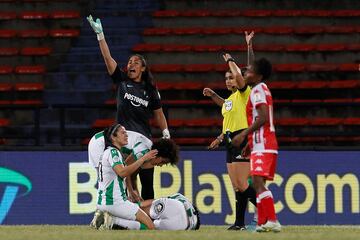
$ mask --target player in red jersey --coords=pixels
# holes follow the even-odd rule
[[[257,195],[258,223],[255,231],[262,232],[272,231],[277,232],[281,231],[281,226],[276,216],[273,197],[271,191],[265,187],[266,180],[273,180],[277,161],[278,148],[273,121],[273,102],[270,90],[264,82],[269,79],[272,69],[271,63],[266,59],[262,58],[253,62],[248,68],[245,74],[245,82],[252,88],[247,106],[247,115],[249,127],[234,137],[233,144],[237,146],[240,144],[248,137],[248,143],[247,152],[251,151],[250,160],[250,168],[253,178],[253,182]]]

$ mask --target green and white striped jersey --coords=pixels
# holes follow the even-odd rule
[[[178,193],[168,196],[168,198],[177,200],[183,203],[184,206],[188,217],[189,219],[189,228],[187,229],[195,229],[197,222],[197,217],[195,214],[195,209],[190,201],[183,195],[179,193]]]
[[[113,205],[117,203],[122,202],[127,200],[126,191],[125,179],[124,179],[117,175],[113,168],[115,166],[119,164],[124,165],[123,159],[120,153],[120,151],[113,147],[108,147],[104,152],[100,163],[98,169],[98,198],[97,205]]]

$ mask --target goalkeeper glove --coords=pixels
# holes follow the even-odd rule
[[[164,140],[165,139],[170,139],[170,133],[168,129],[164,129],[162,132]]]
[[[98,42],[99,41],[101,40],[104,39],[103,29],[102,26],[101,22],[99,18],[96,19],[96,21],[94,21],[92,16],[90,14],[87,18],[87,19],[90,24],[90,25],[94,31],[97,35]]]

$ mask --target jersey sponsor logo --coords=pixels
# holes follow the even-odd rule
[[[225,104],[224,102],[226,111],[230,111],[232,109],[233,105],[232,100],[225,100]]]
[[[255,103],[262,102],[262,98],[260,93],[258,92],[254,94]]]
[[[147,107],[149,103],[148,101],[141,98],[128,93],[125,93],[124,98],[124,99],[128,99],[133,106],[138,107],[141,105],[145,106],[146,107]]]
[[[159,214],[164,211],[165,206],[164,203],[160,202],[159,202],[155,205],[154,209],[156,214]]]
[[[0,200],[0,224],[3,222],[16,198],[19,197],[25,196],[32,191],[32,184],[30,180],[25,176],[18,172],[14,171],[10,169],[0,167],[0,184],[7,184],[4,191],[3,196]],[[21,194],[18,194],[20,187],[21,186],[26,188],[26,192]]]

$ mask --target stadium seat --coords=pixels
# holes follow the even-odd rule
[[[157,52],[161,50],[162,46],[161,44],[155,44],[157,43],[153,44],[145,43],[143,44],[138,44],[135,46],[134,46],[132,50],[135,52]]]
[[[319,64],[309,64],[306,66],[306,70],[310,72],[325,72],[336,71],[338,69],[338,65],[337,64],[325,63],[321,63]]]
[[[11,91],[13,87],[12,84],[8,83],[0,83],[0,92],[4,92]]]
[[[298,26],[293,29],[295,34],[320,34],[324,32],[324,27],[320,26]]]
[[[188,100],[182,99],[180,100],[162,100],[162,103],[166,105],[193,105],[197,104],[197,101],[195,100]]]
[[[147,28],[149,29],[145,29],[143,33],[144,36],[149,35],[160,35],[162,36],[167,35],[171,33],[171,29],[169,28]]]
[[[295,30],[291,27],[287,26],[271,26],[269,27],[265,27],[263,28],[263,32],[269,34],[290,34]]]
[[[290,137],[278,136],[277,139],[278,142],[281,143],[297,143],[301,142],[299,137]]]
[[[150,69],[151,69],[152,72],[178,72],[183,70],[183,66],[180,64],[158,64],[156,65],[151,65]]]
[[[233,45],[223,45],[222,48],[224,51],[234,52],[232,51],[247,51],[247,46],[244,44],[235,44]]]
[[[197,90],[202,91],[200,90],[204,87],[202,83],[196,82],[183,82],[179,83],[173,83],[172,86],[173,84],[172,88],[176,90]]]
[[[359,17],[360,15],[360,10],[353,10],[349,9],[347,10],[335,10],[331,11],[331,16],[336,17]]]
[[[298,103],[302,104],[306,103],[313,104],[320,103],[323,101],[320,99],[292,99],[291,102],[294,103]]]
[[[298,43],[296,44],[290,44],[286,46],[286,51],[293,52],[305,52],[312,51],[314,50],[316,46],[314,44]]]
[[[191,10],[181,11],[179,14],[179,16],[184,17],[206,17],[210,16],[211,12],[208,10],[203,10],[199,9],[201,10]]]
[[[185,27],[183,28],[175,28],[171,30],[171,33],[177,35],[193,35],[202,33],[202,28],[196,27]]]
[[[76,29],[57,29],[53,30],[50,30],[49,33],[50,36],[56,38],[65,38],[70,37],[68,38],[78,37],[80,35],[80,31]]]
[[[331,16],[331,11],[329,10],[304,10],[301,15],[305,17],[307,16],[310,17],[327,17]]]
[[[17,66],[15,69],[15,73],[20,74],[40,74],[45,73],[45,67],[42,65],[29,65],[27,66]]]
[[[348,72],[358,72],[360,68],[359,65],[360,64],[352,63],[343,63],[345,64],[340,64],[338,68],[339,71]]]
[[[220,45],[196,45],[192,47],[195,52],[217,52],[222,50],[222,46]]]
[[[232,29],[232,33],[235,34],[244,35],[244,32],[247,31],[253,31],[257,33],[261,33],[265,30],[264,29],[263,27],[247,26],[239,26],[237,27],[233,27]]]
[[[5,65],[6,66],[0,66],[0,74],[11,74],[13,71],[13,67]]]
[[[282,72],[301,72],[305,70],[305,64],[302,64],[290,63],[288,64],[275,64],[273,67],[275,71]]]
[[[249,17],[268,17],[272,15],[272,11],[270,10],[246,10],[242,12],[242,16]]]
[[[162,50],[166,52],[184,52],[189,51],[191,50],[191,46],[189,45],[170,44],[164,44],[166,45],[162,45]]]
[[[327,126],[339,125],[340,124],[343,122],[343,119],[339,118],[330,118],[323,117],[319,118],[315,118],[310,120],[310,124],[312,125]]]
[[[55,19],[65,19],[80,18],[80,13],[77,11],[55,11],[50,14],[50,18]]]
[[[0,119],[0,127],[6,127],[10,125],[10,120],[9,119],[1,118]]]
[[[280,17],[297,17],[302,15],[303,13],[303,11],[299,10],[284,10],[280,9],[282,10],[273,10],[271,14],[271,16]]]
[[[25,47],[21,49],[20,54],[26,56],[46,56],[50,54],[52,50],[51,49],[50,47]]]
[[[237,17],[242,16],[243,11],[236,10],[234,9],[230,9],[232,10],[226,9],[228,10],[215,10],[211,11],[211,16],[216,17]]]
[[[351,98],[331,98],[327,99],[324,99],[323,102],[326,103],[352,103],[353,101],[353,99]]]
[[[44,29],[32,29],[30,30],[21,30],[18,32],[18,36],[22,38],[43,38],[48,36],[48,30]]]
[[[12,56],[17,55],[19,51],[18,48],[12,47],[1,47],[0,50],[0,56]]]
[[[179,11],[175,10],[159,10],[161,11],[157,11],[152,14],[153,17],[178,17],[180,15]]]
[[[325,26],[324,28],[324,32],[329,33],[340,34],[347,34],[354,33],[356,30],[357,29],[353,26]]]
[[[42,100],[16,100],[11,103],[14,105],[41,105],[43,104]]]
[[[201,33],[205,34],[218,35],[230,34],[232,32],[232,28],[224,27],[214,27],[212,28],[203,28]]]
[[[4,29],[0,29],[0,38],[12,38],[16,36],[16,31],[14,30]]]
[[[353,51],[360,51],[360,43],[347,43],[349,44],[345,44],[346,50]]]
[[[92,124],[92,128],[105,128],[110,126],[116,122],[116,120],[114,119],[98,119]]]
[[[174,83],[168,82],[156,82],[156,85],[159,90],[167,90],[174,89]]]
[[[306,118],[278,118],[280,119],[275,119],[275,124],[281,126],[304,126],[309,124],[310,122],[310,120]]]
[[[169,119],[168,122],[169,126],[172,127],[183,127],[185,123],[186,122],[182,119]]]
[[[323,81],[302,81],[297,84],[297,88],[304,89],[321,88],[325,88],[327,86],[327,82]]]
[[[42,83],[16,83],[14,88],[15,88],[16,91],[43,91],[44,89],[44,84]]]
[[[49,17],[49,13],[48,12],[34,11],[24,11],[20,13],[19,16],[20,19],[31,20],[43,19],[47,19]]]
[[[256,52],[260,51],[269,52],[274,52],[283,51],[284,49],[284,45],[278,44],[256,44],[253,48]]]
[[[331,44],[319,44],[316,48],[317,51],[327,51],[325,52],[334,51],[341,51],[345,50],[345,44],[337,43],[333,43]]]
[[[267,83],[267,84],[270,89],[291,89],[295,88],[297,84],[296,82],[287,81],[283,81],[273,82],[271,81]]]
[[[11,20],[16,19],[17,15],[16,12],[13,12],[4,11],[0,12],[0,20]]]
[[[214,65],[212,64],[187,64],[189,65],[185,65],[184,68],[185,72],[208,72],[214,70]]]
[[[334,81],[330,81],[328,85],[329,88],[355,88],[359,86],[360,86],[360,80],[338,80]]]
[[[184,126],[191,127],[207,127],[222,126],[222,119],[218,119],[204,118],[205,119],[199,118],[195,118],[197,119],[184,119],[184,123],[183,121]]]
[[[344,126],[345,125],[360,125],[360,118],[354,117],[349,117],[347,118],[343,121]]]

